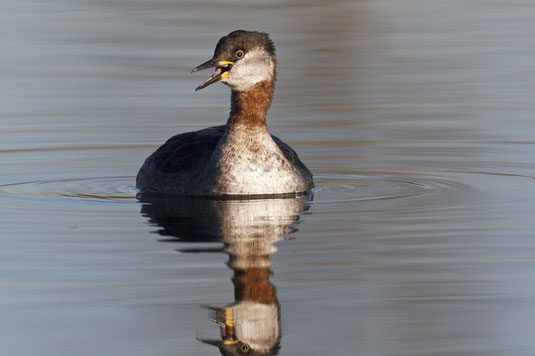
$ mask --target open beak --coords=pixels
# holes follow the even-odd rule
[[[195,89],[197,91],[206,87],[212,84],[223,80],[228,78],[228,74],[231,68],[234,63],[227,61],[216,61],[215,59],[211,59],[196,67],[192,69],[191,73],[214,67],[217,67],[213,75]]]
[[[221,308],[208,305],[201,305],[210,310],[212,315],[211,316],[213,321],[219,325],[222,339],[221,341],[216,341],[220,344],[227,345],[232,345],[238,343],[238,340],[235,333],[233,314],[232,309],[228,308]],[[205,343],[209,343],[215,345],[213,342],[208,342],[208,340],[198,339],[200,341]]]

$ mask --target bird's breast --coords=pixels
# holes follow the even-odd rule
[[[220,144],[212,157],[213,161],[210,165],[214,175],[213,194],[280,194],[299,191],[301,180],[298,173],[288,161],[270,136],[264,136],[242,140],[234,140],[230,139]]]

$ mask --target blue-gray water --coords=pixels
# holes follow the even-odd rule
[[[46,2],[2,0],[0,4],[0,338],[2,355],[216,355],[219,350],[196,339],[220,339],[220,328],[210,320],[211,312],[200,305],[223,307],[255,299],[272,310],[249,308],[258,325],[282,355],[534,355],[535,305],[535,119],[535,5],[531,1],[385,0],[364,1],[224,2],[50,0]],[[257,201],[181,204],[163,201],[137,202],[133,178],[146,156],[173,134],[223,123],[228,113],[229,89],[219,84],[195,93],[193,89],[207,77],[205,72],[190,74],[188,70],[211,57],[218,38],[237,28],[269,31],[278,49],[278,79],[274,102],[268,118],[271,131],[292,146],[315,175],[319,190],[311,201]]]

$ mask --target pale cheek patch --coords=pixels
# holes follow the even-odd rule
[[[234,65],[229,73],[229,77],[223,81],[234,89],[234,90],[243,91],[248,89],[259,82],[272,79],[274,75],[275,65],[269,54],[261,50],[255,50],[250,52],[249,52],[239,61]]]

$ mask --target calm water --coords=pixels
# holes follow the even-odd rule
[[[252,349],[290,355],[535,355],[535,179],[535,4],[531,1],[302,1],[273,3],[236,1],[222,3],[138,0],[21,2],[5,0],[0,3],[0,286],[0,342],[5,355],[216,355],[222,339],[239,334],[240,343],[221,346],[233,351],[245,344]],[[206,78],[206,73],[189,74],[189,69],[211,57],[218,38],[237,28],[269,31],[278,48],[279,75],[274,103],[268,119],[272,132],[293,146],[315,175],[319,191],[307,198],[243,201],[174,201],[144,197],[137,201],[133,179],[144,158],[173,134],[223,123],[228,112],[229,90],[220,84],[195,93],[193,89]]]

